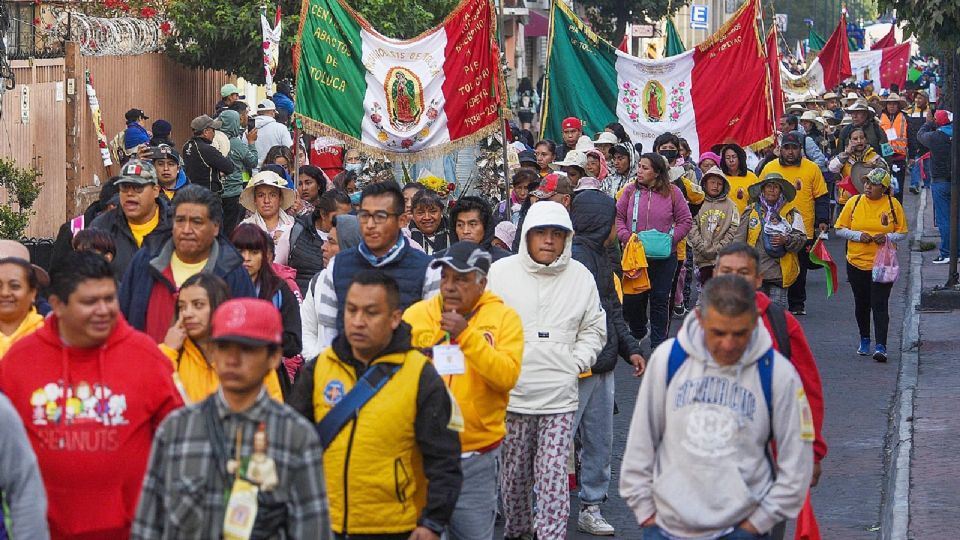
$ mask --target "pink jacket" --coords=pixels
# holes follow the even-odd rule
[[[692,217],[685,198],[679,188],[671,184],[672,193],[667,197],[653,192],[635,181],[626,186],[616,205],[616,225],[618,239],[624,244],[628,241],[632,233],[650,229],[655,229],[666,234],[673,226],[673,246],[675,251],[677,244],[686,237],[692,226]],[[640,189],[637,227],[633,229],[633,214],[635,194]]]

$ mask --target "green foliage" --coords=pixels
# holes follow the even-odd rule
[[[166,53],[177,62],[190,67],[223,70],[259,83],[264,81],[262,62],[260,12],[258,4],[240,0],[172,0],[167,8],[167,16],[173,23],[173,30],[166,44]],[[348,4],[359,12],[380,32],[389,37],[407,39],[441,23],[459,0],[349,0]],[[282,22],[283,28],[278,72],[275,79],[292,78],[292,55],[299,28],[301,4],[299,0],[279,0],[283,15]],[[266,17],[272,22],[276,3],[269,3]]]
[[[946,52],[956,51],[960,54],[960,3],[955,0],[926,0],[919,2],[915,0],[879,0],[881,8],[888,10],[896,10],[898,19],[905,23],[905,38],[909,35],[916,35],[922,46]]]
[[[615,45],[619,44],[623,37],[628,22],[634,24],[651,24],[673,14],[681,7],[690,4],[692,0],[675,0],[668,2],[661,0],[584,0],[577,4],[585,6],[588,21],[591,28],[606,39]]]
[[[8,202],[0,206],[0,238],[17,240],[21,239],[28,225],[30,217],[35,213],[31,209],[40,194],[43,184],[37,180],[41,173],[31,168],[27,169],[18,167],[16,163],[7,159],[0,159],[0,187],[6,190],[8,197]]]

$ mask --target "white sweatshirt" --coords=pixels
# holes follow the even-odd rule
[[[674,340],[665,341],[652,355],[638,395],[621,471],[620,491],[641,524],[656,512],[656,523],[669,534],[681,538],[714,538],[746,519],[763,534],[777,523],[797,516],[803,504],[812,474],[813,419],[799,377],[790,362],[776,352],[772,380],[773,435],[777,446],[777,461],[772,465],[765,452],[771,431],[768,410],[760,381],[757,362],[773,344],[763,324],[759,322],[746,351],[736,365],[721,366],[714,361],[704,345],[704,334],[694,312],[686,319],[677,338],[689,356],[667,386],[668,359]]]

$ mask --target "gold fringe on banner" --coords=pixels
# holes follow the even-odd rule
[[[754,28],[754,33],[757,40],[757,46],[758,54],[763,55],[763,48],[760,42],[756,21],[756,16],[758,13],[758,0],[748,0],[714,33],[695,47],[703,54],[711,47],[722,41],[733,27],[740,17],[748,8],[754,12],[754,16],[751,20]]]
[[[387,150],[380,146],[371,145],[299,113],[295,113],[294,118],[302,123],[303,129],[306,133],[317,137],[326,136],[333,137],[345,141],[351,148],[356,148],[362,153],[368,156],[388,158],[391,162],[408,163],[413,163],[435,159],[476,144],[481,140],[500,130],[500,118],[474,133],[460,139],[421,150],[410,152],[394,152]]]

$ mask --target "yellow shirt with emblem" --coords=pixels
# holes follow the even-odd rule
[[[156,228],[159,223],[159,215],[160,209],[157,208],[152,218],[143,224],[136,224],[128,222],[129,227],[138,247],[142,247],[143,239],[148,235]]]
[[[175,377],[179,381],[185,403],[190,404],[199,402],[211,395],[216,391],[220,384],[217,373],[207,360],[203,353],[190,338],[187,338],[179,351],[164,344],[159,345],[160,351],[170,359],[174,372]],[[264,379],[264,385],[269,396],[278,402],[283,403],[282,394],[277,370],[271,370]]]
[[[872,200],[864,195],[858,195],[851,198],[844,206],[835,224],[835,228],[863,232],[872,235],[883,233],[908,233],[907,223],[902,206],[895,198],[885,195],[876,200]],[[876,255],[880,245],[874,242],[847,241],[847,261],[855,267],[861,270],[868,271],[872,269]]]
[[[171,256],[170,263],[171,271],[173,275],[175,284],[178,288],[189,278],[203,270],[209,259],[205,259],[197,263],[187,263],[181,260],[174,251]]]
[[[736,205],[740,214],[744,212],[750,201],[749,191],[749,187],[755,184],[759,181],[758,177],[753,172],[748,170],[746,175],[742,176],[726,176],[730,186],[729,197]]]
[[[772,172],[779,173],[797,189],[797,196],[793,202],[795,207],[800,213],[803,219],[808,239],[814,239],[815,221],[815,199],[828,193],[826,184],[821,171],[815,163],[803,157],[797,166],[782,166],[779,160],[773,160],[764,167],[759,176],[761,178]]]

